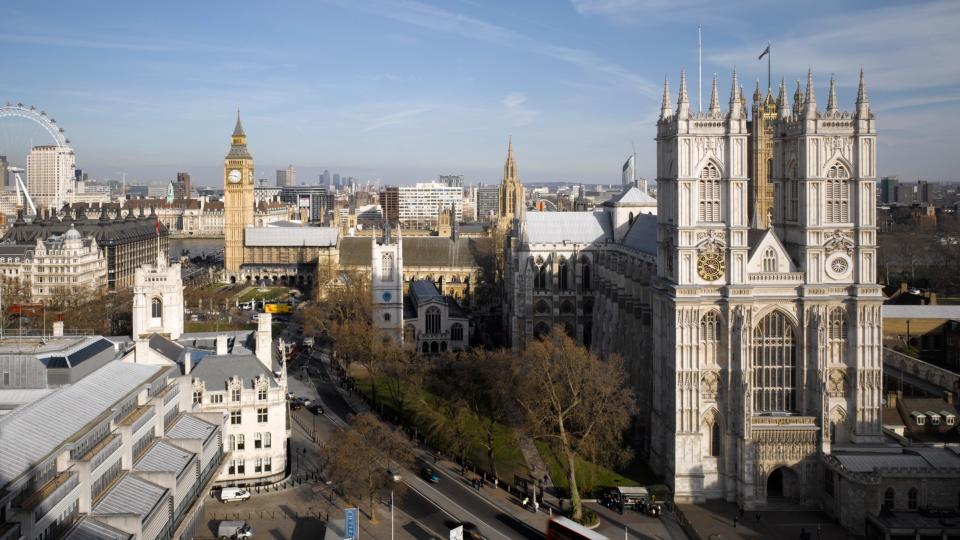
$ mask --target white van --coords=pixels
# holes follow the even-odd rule
[[[223,487],[220,492],[220,499],[222,502],[239,501],[243,501],[249,499],[251,495],[248,489],[236,487]]]

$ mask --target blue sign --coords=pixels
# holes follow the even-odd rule
[[[344,537],[345,540],[358,540],[359,536],[359,515],[358,508],[348,508],[344,510],[345,514]]]

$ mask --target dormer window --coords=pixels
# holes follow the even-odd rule
[[[941,411],[940,414],[944,419],[946,425],[951,426],[956,425],[956,415],[947,411]]]
[[[927,411],[926,415],[930,418],[930,424],[936,426],[940,425],[941,421],[941,417],[937,412]]]
[[[915,411],[910,413],[911,418],[913,419],[916,425],[921,426],[925,425],[927,418],[925,414]]]

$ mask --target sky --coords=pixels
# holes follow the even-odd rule
[[[863,67],[879,131],[878,172],[907,179],[960,180],[955,124],[960,117],[960,3],[954,0],[773,3],[759,0],[445,0],[394,0],[86,2],[12,0],[0,5],[5,30],[0,36],[0,102],[33,104],[55,116],[76,149],[78,166],[96,178],[118,178],[122,170],[130,182],[166,181],[182,170],[191,173],[196,184],[221,185],[222,164],[239,107],[259,176],[275,180],[275,169],[294,164],[300,182],[313,183],[323,169],[391,185],[431,180],[442,174],[464,174],[468,183],[497,183],[501,179],[508,137],[512,137],[521,180],[619,183],[622,162],[636,149],[639,173],[652,179],[655,168],[655,125],[665,76],[676,100],[680,70],[685,67],[696,107],[697,25],[703,25],[703,101],[709,102],[710,79],[717,74],[722,104],[727,102],[734,65],[750,96],[756,79],[766,80],[767,64],[757,58],[771,40],[773,80],[787,79],[789,90],[813,68],[818,99],[825,102],[830,74],[835,74],[841,108],[852,111],[859,68]]]

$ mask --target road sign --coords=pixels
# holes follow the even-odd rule
[[[358,508],[348,508],[344,510],[345,514],[344,536],[344,540],[359,540],[359,526],[358,522],[359,516]]]
[[[455,528],[451,529],[449,535],[449,540],[463,540],[463,527],[464,526],[460,525]]]

